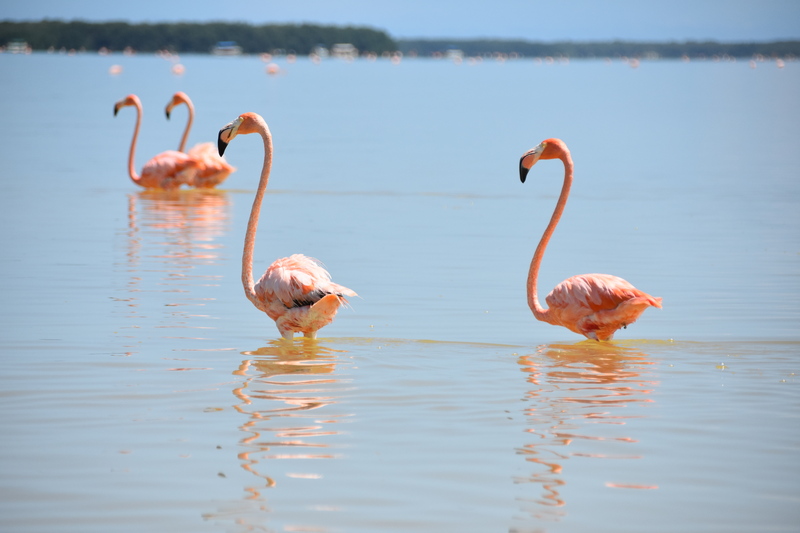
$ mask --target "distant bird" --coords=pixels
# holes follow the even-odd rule
[[[634,322],[650,306],[661,308],[661,298],[653,297],[635,288],[628,282],[618,277],[604,274],[589,274],[573,276],[558,284],[545,298],[550,309],[543,309],[538,301],[537,286],[538,273],[545,249],[559,221],[565,207],[573,179],[573,163],[569,149],[561,139],[550,138],[522,155],[519,166],[520,178],[523,184],[529,171],[539,159],[561,159],[565,168],[564,184],[552,217],[537,247],[531,263],[527,283],[527,294],[528,304],[536,319],[550,324],[563,326],[590,339],[599,340],[610,340],[619,328],[625,328]]]
[[[242,281],[247,298],[258,308],[275,321],[279,331],[284,338],[291,339],[295,332],[302,333],[307,337],[315,338],[318,330],[332,322],[341,304],[346,302],[344,296],[356,296],[355,291],[332,282],[330,275],[317,260],[298,254],[277,260],[270,265],[257,284],[253,281],[253,251],[261,206],[270,175],[273,150],[271,133],[264,119],[256,113],[244,113],[220,130],[218,138],[219,155],[223,154],[229,142],[239,134],[259,133],[263,139],[265,155],[259,183],[247,227],[242,262]]]
[[[198,169],[193,181],[189,185],[198,188],[212,188],[221,183],[236,169],[228,163],[218,154],[217,149],[212,142],[198,144],[188,151],[187,155],[197,161]],[[178,92],[173,95],[165,110],[166,115],[169,120],[173,108],[184,103],[188,109],[188,120],[178,150],[182,152],[186,152],[185,148],[194,118],[194,107],[190,98],[184,92]]]
[[[138,185],[148,189],[177,189],[183,184],[187,184],[193,181],[194,176],[198,169],[198,163],[192,158],[187,155],[177,151],[166,151],[159,154],[148,161],[142,169],[142,175],[137,175],[134,166],[136,144],[140,128],[143,111],[139,98],[132,94],[115,103],[114,110],[115,117],[121,107],[134,106],[137,111],[137,117],[129,154],[128,170],[131,180]]]

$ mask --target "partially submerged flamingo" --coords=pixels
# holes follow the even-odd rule
[[[259,182],[247,227],[242,262],[242,281],[246,295],[256,308],[264,312],[275,321],[279,331],[284,338],[291,339],[295,332],[302,332],[306,337],[315,338],[318,330],[332,322],[341,304],[346,303],[345,296],[356,296],[355,291],[332,282],[330,275],[317,260],[298,254],[277,260],[270,265],[258,282],[254,284],[253,271],[253,251],[261,206],[270,175],[273,150],[271,133],[264,119],[256,113],[244,113],[220,130],[218,138],[218,149],[221,156],[233,138],[240,134],[260,133],[264,143],[264,161]]]
[[[121,108],[132,105],[137,111],[137,118],[129,152],[128,171],[131,180],[138,185],[150,189],[177,189],[183,184],[188,184],[193,181],[195,174],[198,170],[198,164],[194,158],[178,151],[164,151],[151,159],[143,166],[141,176],[136,173],[134,165],[136,145],[141,124],[141,120],[143,112],[141,102],[136,95],[132,94],[115,103],[114,110],[115,117]]]
[[[573,162],[569,150],[563,140],[552,138],[544,141],[521,156],[519,168],[520,178],[523,184],[529,171],[539,159],[559,159],[564,163],[565,171],[563,187],[551,219],[537,247],[531,263],[527,283],[527,295],[528,303],[536,319],[555,325],[560,325],[594,340],[610,340],[619,328],[624,328],[631,324],[649,307],[661,308],[662,298],[651,296],[635,288],[628,282],[618,277],[604,274],[589,274],[573,276],[558,284],[545,298],[550,309],[543,309],[538,301],[537,282],[540,265],[547,245],[564,210],[573,178]]]
[[[183,92],[176,92],[166,107],[165,112],[168,120],[174,107],[184,103],[188,109],[188,119],[178,150],[185,153],[197,161],[198,169],[193,182],[189,184],[197,188],[212,188],[224,181],[235,169],[218,154],[217,149],[212,142],[208,142],[197,144],[187,152],[185,150],[189,134],[194,118],[194,106],[190,98]]]

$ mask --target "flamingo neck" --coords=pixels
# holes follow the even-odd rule
[[[528,304],[534,315],[539,320],[548,322],[549,314],[549,309],[544,309],[539,302],[538,297],[537,284],[539,271],[544,252],[565,208],[573,179],[573,162],[568,152],[560,156],[565,168],[564,180],[561,192],[551,218],[535,251],[530,268],[527,283],[527,294]]]
[[[179,146],[178,151],[185,152],[187,142],[191,127],[193,123],[194,117],[194,107],[192,102],[187,100],[185,103],[188,108],[188,119],[181,141]]]
[[[260,178],[247,226],[242,262],[242,281],[246,296],[258,309],[265,310],[257,298],[255,292],[253,273],[253,255],[256,235],[262,202],[267,188],[271,169],[273,147],[271,134],[266,123],[261,118],[257,125],[257,130],[264,142],[264,160]]]
[[[137,102],[135,103],[136,113],[136,122],[129,152],[128,170],[129,176],[134,183],[139,184],[140,177],[136,172],[134,164],[135,164],[135,151],[143,112],[141,104]]]

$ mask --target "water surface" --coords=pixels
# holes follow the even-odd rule
[[[644,62],[635,70],[620,61],[538,65],[529,60],[455,65],[444,61],[280,63],[282,74],[268,77],[259,58],[185,57],[186,75],[173,76],[169,62],[153,56],[0,55],[6,96],[0,101],[5,187],[0,199],[2,262],[2,460],[0,524],[7,531],[640,531],[644,522],[651,531],[794,531],[798,514],[800,259],[797,64],[698,62]],[[175,90],[188,92],[199,110],[190,143],[213,140],[219,128],[246,110],[262,113],[275,135],[275,164],[256,247],[255,270],[260,273],[277,257],[301,252],[322,259],[337,281],[360,293],[315,342],[280,343],[274,325],[245,300],[239,280],[242,239],[263,155],[258,137],[240,136],[225,155],[238,168],[221,191],[141,192],[124,174],[134,113],[111,114],[115,100],[137,93],[146,107],[136,167],[161,150],[177,148],[185,114],[165,120],[162,110]],[[526,184],[519,183],[517,167],[521,152],[554,135],[571,146],[577,170],[572,196],[541,267],[540,293],[575,273],[610,272],[665,300],[663,310],[650,309],[612,343],[598,345],[533,319],[524,299],[528,263],[560,189],[563,170],[558,162],[538,163]],[[119,77],[107,74],[114,63],[124,66]]]

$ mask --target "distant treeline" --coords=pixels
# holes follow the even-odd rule
[[[124,22],[108,22],[96,23],[77,21],[44,20],[39,22],[22,22],[0,21],[0,46],[14,40],[24,40],[33,50],[64,49],[95,51],[105,48],[111,51],[121,51],[127,48],[143,52],[153,52],[161,50],[184,53],[209,53],[212,47],[221,41],[235,41],[242,49],[243,53],[260,53],[281,50],[303,55],[308,54],[318,45],[329,48],[338,43],[351,43],[361,52],[383,53],[397,50],[397,44],[385,32],[369,28],[325,26],[309,24],[284,24],[252,25],[244,23],[175,23],[131,24]]]
[[[480,56],[497,53],[530,57],[555,57],[562,56],[572,58],[636,57],[647,58],[666,58],[727,56],[741,58],[748,58],[758,54],[767,57],[800,57],[800,41],[786,41],[762,43],[722,43],[709,41],[705,42],[674,42],[650,43],[621,41],[603,42],[563,42],[547,43],[518,40],[436,40],[420,39],[399,41],[400,49],[404,54],[413,53],[422,56],[427,56],[446,53],[450,50],[461,50],[465,56]]]
[[[35,22],[0,21],[0,46],[16,39],[26,41],[33,50],[64,49],[95,51],[105,48],[111,51],[121,51],[127,48],[143,52],[168,51],[182,53],[208,53],[218,41],[236,41],[244,53],[254,54],[279,50],[304,55],[311,53],[317,45],[329,48],[338,43],[351,43],[360,52],[381,54],[395,51],[422,56],[445,54],[450,50],[461,50],[465,56],[485,56],[499,53],[524,57],[550,57],[590,58],[619,57],[664,58],[728,56],[742,58],[757,56],[774,57],[800,57],[800,41],[784,41],[755,43],[683,42],[644,43],[623,41],[603,42],[560,42],[548,43],[519,40],[470,39],[461,40],[408,39],[394,40],[386,32],[370,28],[327,26],[308,24],[279,24],[257,25],[224,22],[133,24],[122,22],[97,22],[45,20]]]

